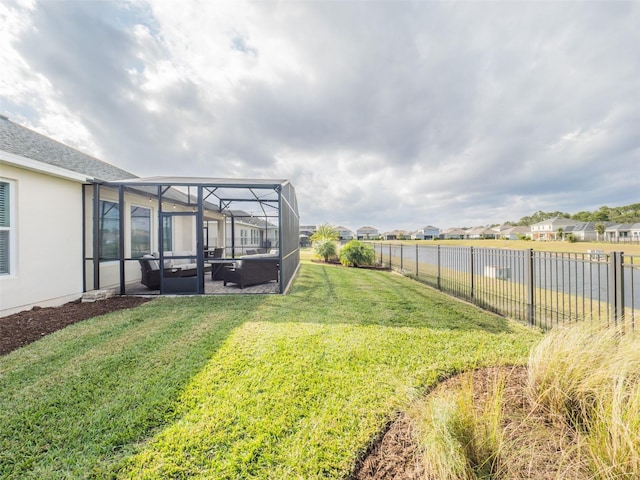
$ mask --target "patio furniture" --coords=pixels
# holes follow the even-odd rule
[[[158,290],[160,287],[160,277],[159,262],[157,258],[147,254],[140,258],[139,261],[141,269],[141,283],[151,290]],[[165,268],[164,273],[165,277],[180,277],[180,269],[176,267],[177,268]]]
[[[257,255],[245,256],[236,261],[233,266],[225,267],[223,277],[224,287],[230,282],[237,284],[241,289],[247,286],[265,283],[272,281],[278,281],[279,267],[279,257],[267,254],[263,255]]]
[[[222,258],[224,252],[224,248],[220,247],[215,247],[217,248],[206,250],[205,253],[205,257],[208,258]]]
[[[160,278],[159,259],[153,255],[147,254],[142,256],[139,260],[141,268],[141,283],[151,290],[156,290],[160,288]],[[189,277],[193,277],[197,276],[197,263],[189,263],[190,259],[176,259],[172,261],[165,259],[164,274],[164,278]],[[164,255],[191,255],[184,252],[168,252]],[[205,264],[203,268],[205,273],[211,272],[211,264]]]

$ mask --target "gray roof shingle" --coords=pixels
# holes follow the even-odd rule
[[[136,178],[136,175],[116,167],[54,140],[10,121],[0,114],[0,150],[68,170],[80,173],[100,180],[109,181]]]

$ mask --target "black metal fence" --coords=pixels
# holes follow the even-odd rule
[[[582,320],[599,320],[634,330],[636,318],[640,318],[640,256],[626,255],[621,252],[592,251],[584,253],[547,252],[527,250],[392,243],[373,243],[379,263],[455,296],[462,298],[486,309],[546,330],[556,325]]]

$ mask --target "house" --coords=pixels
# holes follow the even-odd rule
[[[408,236],[408,232],[404,230],[392,230],[394,231],[387,232],[383,234],[383,239],[388,240],[401,240],[406,239],[404,238]]]
[[[446,239],[444,240],[455,239],[462,239],[466,238],[466,233],[467,233],[464,229],[456,228],[448,228],[439,235],[440,239]]]
[[[7,117],[0,116],[0,207],[2,219],[0,234],[0,315],[5,315],[37,305],[44,306],[55,306],[80,297],[83,291],[85,263],[83,259],[84,244],[83,221],[86,206],[83,202],[84,186],[94,181],[104,181],[133,178],[133,174],[108,164],[11,122]],[[105,233],[105,250],[109,240]],[[106,210],[106,204],[100,204]],[[105,217],[105,228],[108,221]]]
[[[416,240],[433,240],[439,238],[440,231],[438,227],[433,227],[435,226],[428,225],[416,231],[411,233],[410,238]]]
[[[354,239],[354,236],[353,231],[343,226],[337,226],[333,228],[338,232],[339,238],[337,238],[341,241],[348,241]]]
[[[272,223],[266,218],[262,218],[241,210],[233,211],[233,217],[235,221],[233,230],[230,226],[231,216],[227,217],[226,236],[225,245],[235,245],[237,254],[242,255],[249,251],[266,251],[271,249],[271,247],[278,244],[278,226]],[[232,239],[232,233],[235,238]]]
[[[217,247],[232,257],[237,237],[231,234],[231,245],[225,245],[226,231],[248,223],[247,232],[253,230],[265,232],[263,237],[254,237],[255,241],[272,241],[280,252],[278,292],[284,294],[299,267],[298,217],[295,190],[288,180],[266,180],[175,177],[159,177],[144,179],[12,122],[6,117],[0,115],[0,317],[35,306],[54,306],[80,298],[86,291],[108,289],[120,294],[137,293],[142,288],[143,258],[155,254],[158,261],[154,262],[162,277],[159,290],[145,293],[205,293],[206,249]],[[285,228],[261,227],[234,216],[236,204],[243,206],[253,201],[267,221],[276,221]],[[169,266],[180,262],[194,264],[193,276],[174,276],[181,269]]]
[[[364,226],[357,229],[356,234],[356,238],[359,240],[368,240],[377,239],[380,235],[378,229],[368,226]]]
[[[565,232],[568,227],[574,228],[578,225],[585,222],[581,222],[563,217],[554,217],[531,225],[531,236],[533,240],[550,241],[560,240],[562,236],[559,234]]]
[[[640,241],[640,223],[635,223],[633,224],[609,224],[606,228],[604,234],[604,240],[611,242],[627,242],[631,241],[636,242]]]
[[[476,227],[470,228],[466,230],[464,238],[469,239],[495,239],[499,233],[494,230],[486,227],[479,226],[481,227]]]
[[[570,234],[574,236],[574,238],[580,241],[595,241],[599,240],[598,235],[596,228],[596,224],[600,222],[576,222],[576,225],[570,225],[565,228],[563,232],[563,237]]]
[[[301,247],[309,247],[311,244],[310,238],[317,229],[317,225],[301,225],[299,228],[299,241]]]
[[[303,236],[310,237],[317,230],[317,226],[315,225],[300,225],[299,230],[300,236],[305,235]]]
[[[517,240],[524,237],[531,238],[531,228],[528,226],[518,226],[506,225],[501,227],[500,228],[498,234],[499,238],[509,240]]]

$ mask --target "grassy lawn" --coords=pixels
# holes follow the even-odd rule
[[[181,478],[186,477],[242,479],[344,478],[375,436],[394,415],[445,376],[484,365],[522,363],[541,336],[532,330],[452,299],[421,284],[392,273],[313,264],[305,261],[289,296],[242,296],[159,299],[137,308],[95,318],[67,328],[0,359],[0,478]]]

